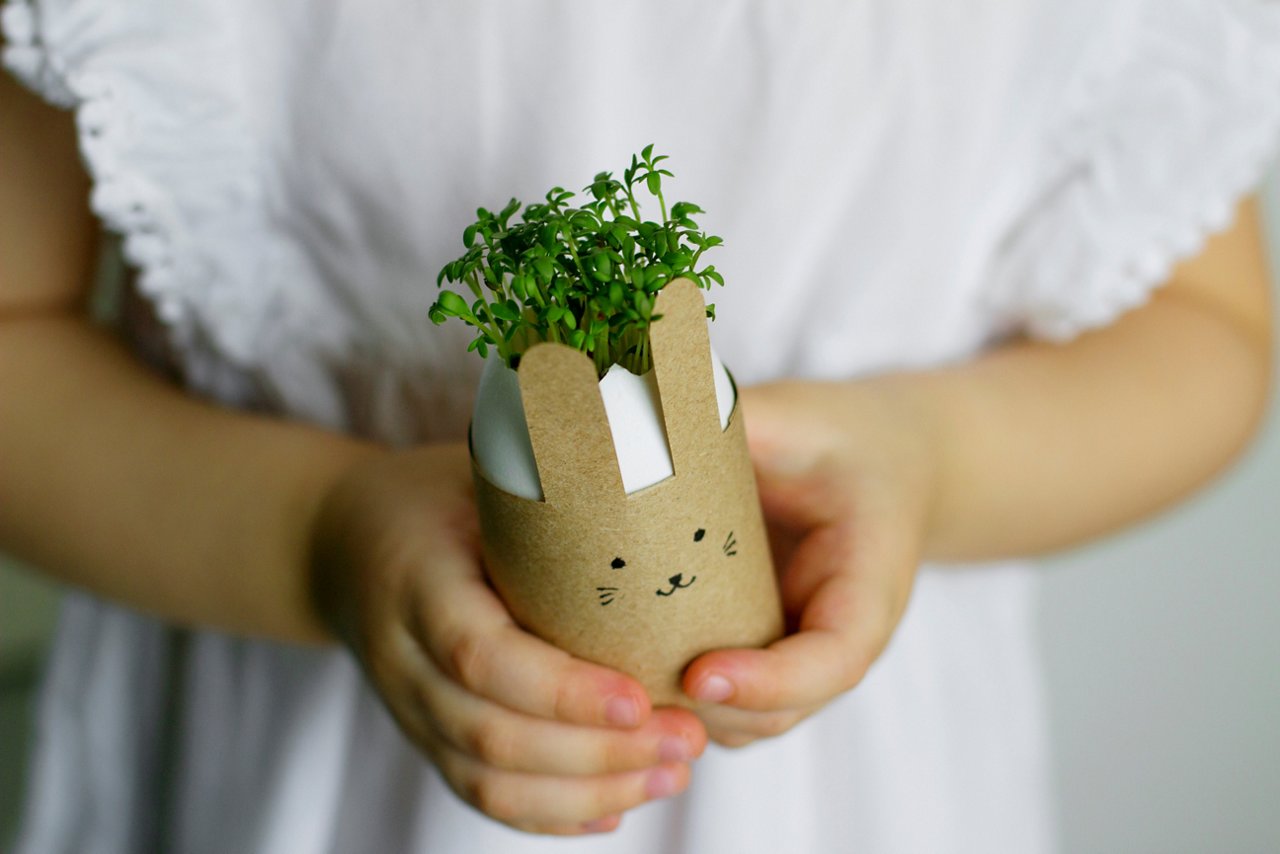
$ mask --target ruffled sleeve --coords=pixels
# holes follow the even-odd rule
[[[217,361],[240,367],[262,363],[271,338],[284,338],[287,327],[311,322],[290,300],[288,271],[283,271],[270,239],[269,216],[264,199],[264,159],[246,117],[233,4],[145,0],[124,4],[105,4],[92,0],[7,0],[0,14],[5,36],[4,65],[49,101],[75,110],[82,154],[94,182],[90,205],[108,228],[121,235],[124,257],[137,269],[136,286],[152,302],[185,366],[189,383],[197,388],[215,384],[196,375]],[[216,354],[217,359],[193,357],[199,353]]]
[[[1280,4],[1247,0],[1161,0],[1132,4],[1074,77],[1050,117],[1033,156],[1026,208],[1001,243],[993,263],[989,294],[999,325],[1041,338],[1063,340],[1105,324],[1145,301],[1179,261],[1196,254],[1208,236],[1230,224],[1237,202],[1255,186],[1275,157],[1280,136]]]

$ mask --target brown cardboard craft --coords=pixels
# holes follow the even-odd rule
[[[491,580],[520,625],[572,654],[629,673],[644,684],[655,704],[692,704],[679,685],[684,667],[699,654],[724,647],[759,647],[781,636],[784,629],[778,593],[740,411],[736,404],[725,429],[720,428],[703,298],[693,282],[679,279],[658,294],[650,340],[663,417],[675,475],[629,495],[625,494],[594,367],[586,355],[560,344],[537,344],[523,355],[517,374],[544,500],[535,501],[515,496],[492,485],[473,463],[486,564]]]

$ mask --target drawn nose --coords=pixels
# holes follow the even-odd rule
[[[682,573],[678,573],[675,575],[670,577],[668,580],[672,585],[679,585],[682,579]]]

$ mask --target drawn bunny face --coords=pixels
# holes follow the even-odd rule
[[[605,607],[629,598],[632,593],[642,601],[633,605],[640,608],[649,603],[649,596],[665,599],[691,588],[699,579],[698,571],[702,572],[704,578],[720,569],[719,565],[738,554],[738,542],[732,530],[728,532],[718,550],[713,547],[707,529],[699,527],[692,533],[691,542],[696,546],[690,550],[691,558],[674,574],[661,579],[663,572],[674,567],[666,567],[647,572],[646,568],[629,564],[623,556],[615,556],[610,563],[609,584],[595,587],[595,592],[600,606]],[[651,590],[656,577],[659,586]]]

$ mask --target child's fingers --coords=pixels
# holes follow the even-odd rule
[[[629,676],[575,658],[512,625],[486,626],[460,624],[440,632],[435,638],[435,662],[464,689],[519,713],[573,724],[629,728],[638,726],[649,717],[651,706],[645,690]]]
[[[688,668],[683,678],[684,689],[693,699],[762,712],[804,708],[827,701],[858,684],[883,647],[892,630],[895,619],[889,597],[877,594],[874,588],[865,592],[847,576],[832,576],[820,586],[805,609],[801,631],[762,649],[731,649],[715,651],[699,657]]]
[[[440,561],[433,565],[431,591],[418,606],[413,632],[440,670],[471,692],[513,710],[538,717],[585,725],[636,727],[647,718],[652,708],[646,692],[637,681],[617,671],[577,659],[518,628],[492,590],[479,577],[479,567],[468,561]]]
[[[783,592],[790,612],[799,616],[799,631],[761,650],[733,649],[715,651],[697,658],[682,677],[685,691],[695,699],[756,711],[798,709],[826,702],[857,684],[885,647],[904,606],[914,572],[915,556],[908,539],[900,535],[890,512],[875,512],[874,502],[863,502],[862,525],[834,524],[811,530],[794,552],[783,579]]]
[[[486,815],[511,826],[535,832],[568,832],[587,823],[611,818],[646,802],[675,795],[687,788],[691,772],[688,764],[666,763],[651,769],[590,777],[564,777],[529,774],[492,768],[442,742],[432,750],[433,758],[450,785],[461,798]]]
[[[790,636],[763,650],[738,649],[717,651],[703,656],[691,665],[684,678],[685,691],[696,700],[760,712],[779,711],[799,708],[828,700],[857,683],[861,658],[852,649],[853,644],[837,633],[825,631],[810,631]]]
[[[706,727],[708,738],[723,746],[740,747],[761,739],[777,737],[789,731],[811,715],[823,708],[825,704],[817,704],[806,708],[767,712],[748,711],[727,706],[711,706],[698,712]]]
[[[597,775],[653,768],[664,762],[689,762],[701,754],[706,744],[705,730],[695,715],[684,709],[657,709],[641,727],[630,729],[583,726],[538,718],[515,712],[481,698],[441,676],[423,679],[418,691],[423,715],[438,734],[457,750],[497,769],[540,774],[567,775]]]

